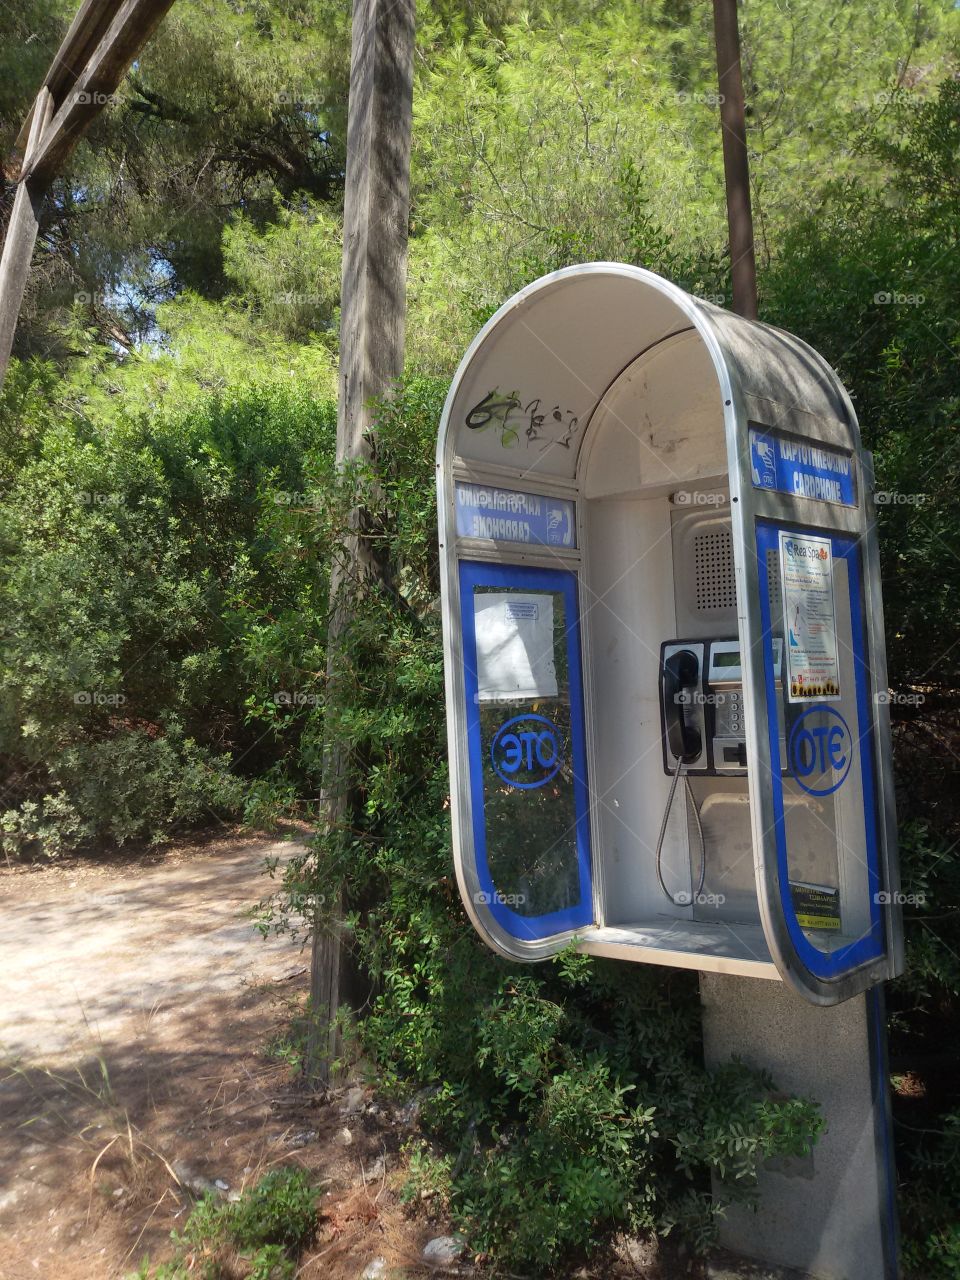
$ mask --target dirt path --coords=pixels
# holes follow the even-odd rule
[[[198,996],[206,997],[277,978],[303,963],[288,938],[262,939],[244,913],[270,890],[262,869],[265,857],[285,857],[304,847],[298,843],[246,839],[222,842],[126,867],[76,864],[0,877],[0,1053],[16,1058],[55,1060],[117,1037],[125,1025],[161,1024],[175,1018]]]
[[[318,1230],[299,1273],[307,1280],[356,1280],[375,1257],[386,1259],[394,1274],[422,1275],[422,1246],[447,1225],[432,1219],[428,1201],[412,1221],[397,1196],[401,1143],[410,1136],[410,1120],[376,1100],[358,1074],[331,1095],[305,1092],[289,1061],[270,1048],[286,1035],[307,991],[307,959],[289,938],[262,939],[246,913],[271,887],[263,872],[264,859],[290,856],[302,847],[302,830],[291,840],[230,838],[154,855],[95,863],[77,860],[38,868],[0,868],[0,1280],[113,1280],[134,1275],[146,1255],[156,1264],[171,1257],[170,1231],[182,1229],[200,1193],[237,1196],[277,1165],[302,1166],[318,1190]]]

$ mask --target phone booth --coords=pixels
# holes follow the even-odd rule
[[[477,931],[501,954],[524,960],[544,959],[573,941],[582,951],[624,959],[786,981],[816,1004],[833,1005],[901,971],[902,949],[881,598],[870,457],[862,450],[853,406],[835,373],[814,350],[785,332],[731,314],[640,268],[597,262],[538,279],[505,303],[474,340],[457,371],[444,409],[437,454],[447,705],[455,861],[461,894]]]

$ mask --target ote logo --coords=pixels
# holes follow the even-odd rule
[[[552,722],[540,715],[528,714],[512,718],[500,726],[491,744],[491,760],[498,777],[512,787],[520,789],[535,789],[544,785],[554,777],[562,765],[559,744],[559,732]]]
[[[851,767],[853,752],[852,738],[848,725],[839,712],[830,707],[820,705],[804,710],[794,724],[790,735],[788,753],[790,771],[801,787],[811,795],[820,797],[832,794],[843,784]]]

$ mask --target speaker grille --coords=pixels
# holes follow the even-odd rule
[[[736,607],[736,596],[731,534],[729,529],[712,530],[694,535],[694,551],[696,594],[696,607],[698,611],[705,612]]]

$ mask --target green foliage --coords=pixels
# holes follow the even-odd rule
[[[505,2],[469,8],[473,21],[450,21],[449,4],[418,9],[420,62],[415,97],[413,221],[408,327],[412,368],[423,371],[449,372],[482,320],[510,293],[539,274],[576,262],[603,259],[634,261],[660,270],[706,296],[724,295],[729,287],[714,266],[727,255],[715,57],[709,13],[689,4],[614,2],[521,7]],[[885,128],[898,85],[916,84],[922,94],[950,75],[960,16],[948,0],[906,8],[895,4],[838,6],[830,0],[751,0],[740,7],[756,237],[762,267],[778,257],[784,232],[804,213],[818,217],[824,188],[839,177],[871,185],[888,177],[890,161],[879,166],[861,142],[864,133]],[[622,176],[632,169],[643,173],[643,203],[638,209]],[[670,229],[666,252],[650,231]],[[673,256],[682,268],[675,275],[667,265]]]
[[[319,766],[317,673],[321,671],[328,571],[320,548],[324,533],[309,514],[310,492],[324,485],[331,463],[333,408],[281,383],[210,398],[192,410],[121,420],[105,431],[80,417],[40,424],[28,458],[21,457],[0,505],[0,750],[8,783],[0,831],[4,851],[50,854],[95,838],[156,838],[222,814],[269,818],[292,794],[310,795]]]
[[[36,360],[26,362],[13,361],[7,370],[0,392],[0,493],[12,483],[18,470],[29,459],[36,456],[44,433],[53,426],[56,416],[54,405],[59,375],[52,364]]]
[[[330,331],[338,311],[341,276],[342,235],[337,221],[319,204],[303,199],[296,208],[278,207],[277,222],[261,231],[247,218],[238,218],[225,229],[223,245],[225,271],[240,297],[255,311],[258,321],[285,339],[302,340],[317,332]]]
[[[229,1215],[229,1234],[234,1243],[242,1249],[271,1245],[294,1249],[300,1246],[314,1229],[316,1220],[314,1194],[304,1171],[294,1168],[279,1168],[270,1171],[233,1206]]]
[[[955,1109],[941,1118],[942,1130],[912,1135],[923,1140],[908,1146],[906,1168],[902,1169],[902,1212],[911,1229],[904,1250],[904,1261],[911,1274],[945,1280],[956,1280],[960,1275],[960,1222],[957,1218],[957,1206],[960,1201],[960,1111]]]
[[[237,213],[263,227],[277,219],[277,202],[298,202],[303,195],[336,207],[342,195],[349,52],[349,8],[329,0],[242,0],[230,5],[181,0],[168,13],[57,182],[45,217],[43,253],[18,334],[20,354],[50,353],[66,359],[73,348],[62,332],[65,315],[75,304],[99,339],[126,348],[152,336],[156,305],[187,289],[207,299],[219,299],[227,288],[221,244],[223,229]],[[55,0],[31,1],[0,16],[0,47],[5,72],[0,102],[5,157],[77,7]],[[277,291],[293,286],[278,279]]]
[[[201,1275],[204,1280],[231,1280],[242,1275],[245,1280],[294,1280],[297,1254],[315,1231],[317,1216],[315,1194],[303,1169],[282,1166],[270,1171],[232,1203],[207,1195],[194,1206],[182,1232],[171,1233],[175,1248],[174,1261],[152,1268],[147,1257],[136,1272],[136,1280],[185,1280],[189,1276]]]
[[[594,1243],[611,1225],[678,1233],[702,1249],[715,1226],[709,1174],[740,1195],[766,1157],[799,1152],[818,1129],[814,1111],[736,1066],[709,1074],[700,1065],[696,990],[687,976],[627,972],[568,953],[547,970],[514,972],[478,946],[463,916],[450,870],[431,452],[445,381],[478,326],[512,290],[547,270],[602,256],[645,265],[721,303],[728,289],[714,57],[708,20],[689,3],[486,0],[419,4],[407,361],[417,374],[382,417],[374,464],[337,483],[331,469],[349,6],[296,0],[178,1],[52,192],[11,367],[0,400],[0,833],[3,851],[48,856],[97,838],[156,837],[215,816],[258,822],[317,797],[324,729],[345,746],[361,818],[291,870],[288,906],[322,914],[344,889],[359,963],[375,981],[376,1000],[360,1031],[392,1088],[430,1087],[422,1112],[430,1143],[411,1154],[412,1182],[441,1196],[480,1247],[527,1266],[538,1231],[553,1256]],[[901,816],[910,969],[892,992],[893,1051],[904,1058],[960,1052],[956,749],[960,647],[951,644],[958,579],[958,170],[960,10],[950,1],[838,6],[830,0],[743,0],[740,13],[763,314],[825,352],[851,388],[885,501],[879,510]],[[908,1262],[923,1280],[956,1280],[959,1193],[952,1095],[931,1098],[923,1124],[899,1127]],[[27,0],[0,13],[0,118],[5,154],[75,7],[60,0]],[[337,696],[326,701],[324,639],[329,571],[359,490],[378,584],[365,583]],[[266,1243],[260,1269],[286,1265]]]
[[[902,160],[883,199],[860,187],[840,186],[816,217],[798,222],[763,285],[770,318],[800,332],[830,359],[853,389],[866,445],[875,451],[881,525],[886,609],[897,622],[887,639],[893,684],[931,687],[938,692],[955,689],[960,681],[960,660],[954,652],[929,669],[929,630],[949,627],[949,602],[958,588],[958,532],[954,504],[960,464],[956,442],[956,423],[960,400],[956,369],[960,330],[955,301],[960,281],[960,256],[956,251],[960,203],[955,167],[960,137],[960,85],[948,80],[929,101],[898,101],[899,128],[892,141],[876,138],[869,149],[877,156]]]
[[[894,1100],[905,1253],[911,1274],[926,1280],[956,1280],[960,1187],[956,1178],[955,1064],[960,1047],[960,861],[960,792],[957,787],[960,672],[953,603],[960,588],[960,522],[957,517],[960,464],[956,425],[960,409],[957,230],[960,220],[957,159],[960,142],[960,90],[948,80],[925,96],[903,92],[892,96],[881,131],[865,137],[862,146],[886,181],[836,187],[814,217],[797,222],[764,280],[765,314],[805,337],[831,360],[853,392],[864,440],[874,452],[897,782],[907,967],[889,994],[892,1059],[909,1075],[912,1086]]]

